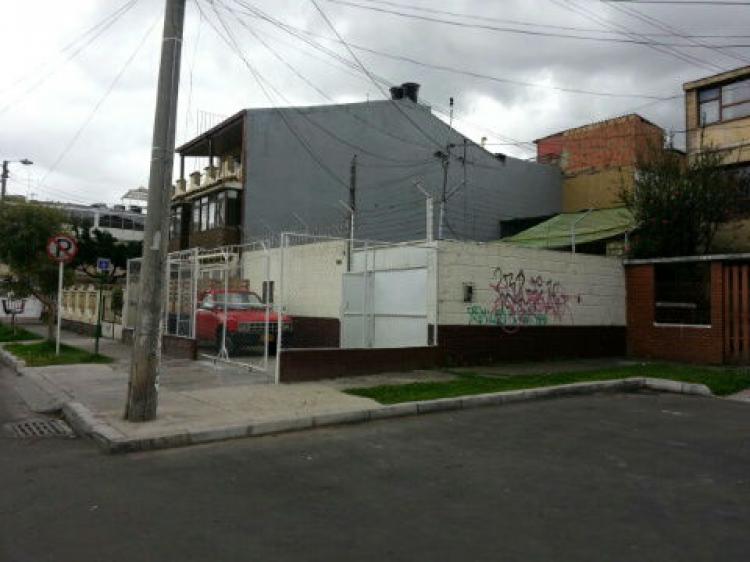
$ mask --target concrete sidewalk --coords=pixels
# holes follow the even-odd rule
[[[240,428],[264,426],[268,429],[284,430],[311,424],[310,420],[344,420],[382,406],[372,400],[343,393],[342,389],[363,384],[399,384],[418,381],[451,379],[452,375],[436,372],[422,372],[379,375],[363,379],[340,379],[315,383],[271,385],[273,362],[268,373],[254,372],[240,366],[203,359],[197,361],[164,358],[160,377],[158,418],[152,422],[136,424],[123,420],[127,388],[130,348],[117,341],[101,339],[100,352],[115,359],[112,364],[85,364],[39,367],[18,366],[18,390],[30,407],[39,412],[65,411],[67,417],[73,417],[104,432],[108,439],[124,443],[140,441],[142,447],[168,441],[179,445],[180,436],[195,435],[211,436],[215,438],[239,436]],[[93,339],[64,331],[61,340],[66,344],[93,351]],[[28,326],[31,331],[44,334],[45,326]]]
[[[373,400],[344,393],[345,388],[426,381],[443,381],[455,378],[452,374],[436,371],[419,371],[330,380],[313,383],[271,384],[271,375],[249,371],[242,367],[205,360],[164,359],[160,378],[158,418],[148,423],[129,423],[122,418],[127,389],[130,348],[114,340],[102,340],[101,352],[116,359],[112,364],[82,364],[31,368],[16,364],[18,391],[31,408],[40,412],[63,411],[65,417],[78,433],[90,435],[108,452],[120,452],[163,448],[331,425],[545,398],[608,391],[630,391],[647,388],[659,391],[712,395],[706,386],[655,379],[636,378],[571,384],[551,387],[387,405],[381,405]],[[65,332],[63,336],[64,343],[88,349],[93,349],[92,339]]]

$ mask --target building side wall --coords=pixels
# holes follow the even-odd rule
[[[438,202],[443,184],[443,166],[436,153],[452,142],[448,189],[456,188],[447,205],[445,237],[493,240],[499,238],[499,221],[503,219],[558,213],[562,208],[561,176],[558,168],[510,158],[498,158],[472,142],[467,143],[466,167],[463,166],[463,137],[430,113],[428,108],[408,101],[398,102],[376,102],[294,110],[250,110],[247,115],[246,180],[244,192],[244,234],[247,239],[266,235],[270,231],[300,231],[304,229],[343,236],[348,235],[348,214],[340,203],[349,201],[350,168],[353,156],[357,155],[356,238],[390,242],[426,239],[425,199],[413,184],[418,179],[434,198],[433,234],[438,232]]]
[[[655,290],[654,265],[632,265],[626,267],[627,291],[627,347],[629,355],[641,358],[715,364],[723,363],[723,349],[722,264],[714,261],[711,268],[711,327],[701,327],[654,325],[655,312],[654,308]]]
[[[663,143],[663,132],[660,128],[632,114],[621,118],[573,129],[560,134],[537,141],[538,154],[548,156],[556,151],[560,154],[559,165],[566,174],[576,174],[590,169],[599,170],[613,167],[634,166],[641,152],[653,144],[659,149]]]
[[[480,244],[476,243],[439,242],[439,282],[440,324],[472,326],[499,326],[512,330],[517,326],[625,326],[625,284],[622,264],[618,258],[523,248],[503,243]],[[463,302],[463,286],[468,283],[474,287],[474,303]]]
[[[565,177],[563,185],[563,212],[575,212],[587,209],[596,209],[617,207],[622,205],[620,194],[622,190],[631,190],[634,184],[635,170],[634,165],[600,170],[593,170],[589,172],[582,172],[576,175]]]

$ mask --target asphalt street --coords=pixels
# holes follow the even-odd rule
[[[697,397],[639,393],[568,398],[438,414],[149,453],[105,457],[87,440],[0,438],[0,560],[16,562],[157,561],[405,561],[564,560],[587,561],[747,560],[750,552],[750,405]],[[11,389],[12,374],[0,371],[0,422],[30,417]]]

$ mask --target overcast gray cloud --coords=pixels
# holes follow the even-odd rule
[[[702,47],[680,47],[667,54],[664,47],[547,37],[454,26],[362,9],[326,0],[317,0],[346,40],[356,45],[425,62],[513,80],[541,84],[548,88],[523,87],[438,70],[355,50],[372,74],[397,82],[420,81],[424,99],[442,111],[451,97],[455,97],[456,127],[477,141],[484,136],[500,150],[520,157],[532,156],[528,145],[504,144],[515,141],[528,141],[556,131],[636,110],[667,129],[684,129],[683,99],[654,102],[646,98],[623,98],[565,93],[551,87],[658,96],[680,96],[682,82],[750,63],[750,49],[743,47],[720,52]],[[13,166],[10,193],[34,192],[37,197],[85,202],[116,201],[129,188],[146,184],[164,1],[139,0],[72,60],[65,61],[72,51],[60,52],[69,42],[127,2],[123,0],[28,0],[3,3],[0,44],[3,54],[4,80],[0,90],[0,151],[2,158],[32,158],[35,167]],[[204,16],[190,0],[185,33],[177,142],[190,138],[208,119],[205,114],[229,115],[244,107],[286,104],[274,89],[294,104],[324,104],[327,100],[278,60],[280,56],[334,101],[356,101],[383,97],[379,89],[365,76],[268,23],[243,14],[242,4],[254,6],[283,22],[312,34],[311,38],[351,62],[345,47],[317,36],[333,37],[310,0],[218,0],[214,3],[237,38],[246,56],[273,88],[266,98],[240,59],[214,31],[222,28],[209,0],[199,0]],[[652,34],[645,39],[667,43],[750,43],[749,37],[686,39],[678,35],[747,35],[750,7],[611,4],[594,0],[456,0],[437,3],[424,0],[351,0],[358,4],[438,19],[531,31],[634,39],[632,35],[614,35],[613,30]],[[260,44],[242,24],[242,20],[275,50],[277,57]],[[458,18],[439,11],[469,14],[477,18]],[[105,95],[120,71],[122,75],[109,95]]]

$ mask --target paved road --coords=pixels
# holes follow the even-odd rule
[[[169,451],[112,457],[102,456],[86,441],[0,439],[0,560],[17,562],[156,561],[345,561],[622,560],[747,560],[750,552],[750,405],[701,398],[648,394],[572,398],[451,413]],[[2,421],[26,415],[6,386],[0,388]]]

